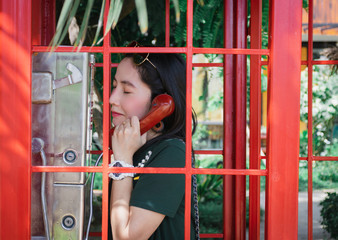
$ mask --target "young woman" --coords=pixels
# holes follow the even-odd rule
[[[179,54],[137,54],[128,54],[118,66],[113,82],[113,90],[110,97],[110,101],[113,119],[113,123],[116,127],[112,139],[112,145],[114,156],[113,166],[142,167],[166,167],[181,168],[185,166],[185,103],[186,67],[184,59]],[[185,179],[184,174],[137,174],[133,176],[126,174],[109,174],[112,178],[110,196],[110,219],[111,231],[110,235],[114,240],[129,239],[145,239],[167,240],[184,239]],[[165,93],[169,95],[174,99],[175,107],[173,114],[163,120],[160,124],[141,136],[139,120],[143,118],[149,111],[152,100],[158,95]],[[191,214],[191,239],[199,239],[196,179],[193,175]],[[195,119],[193,115],[193,125],[195,128]]]

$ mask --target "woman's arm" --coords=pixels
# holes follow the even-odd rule
[[[124,179],[117,181],[113,181],[111,191],[112,195],[110,203],[110,210],[111,224],[113,235],[113,240],[136,239],[148,239],[154,232],[163,220],[165,216],[162,214],[158,213],[148,210],[136,207],[130,207],[129,204],[132,188],[132,178],[128,177]]]
[[[122,180],[114,180],[111,189],[110,214],[112,231],[114,240],[135,239],[148,239],[153,233],[164,219],[165,215],[148,210],[136,207],[130,207],[129,205],[132,188],[132,178],[127,177]],[[121,160],[129,164],[132,164],[132,158],[137,149],[145,143],[146,139],[146,135],[140,136],[140,132],[139,121],[136,117],[132,117],[131,121],[127,119],[124,124],[117,126],[112,137],[112,145],[114,153],[114,158],[117,160]]]

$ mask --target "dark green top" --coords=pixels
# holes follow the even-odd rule
[[[134,179],[134,188],[131,196],[130,205],[160,213],[166,216],[160,225],[149,239],[164,240],[176,240],[184,239],[185,183],[185,174],[141,174],[140,176],[136,175]],[[134,156],[134,165],[137,166],[151,150],[151,154],[149,160],[146,162],[145,167],[171,167],[180,168],[185,166],[185,146],[184,142],[178,139],[170,139],[160,141],[145,149],[136,153]],[[193,206],[192,204],[191,229],[191,239],[195,239],[194,222],[194,215]]]

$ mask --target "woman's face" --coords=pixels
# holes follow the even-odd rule
[[[142,81],[136,68],[131,58],[124,58],[120,63],[117,68],[116,74],[113,81],[113,90],[110,97],[109,101],[111,105],[111,109],[113,118],[113,124],[116,126],[122,123],[126,119],[136,116],[141,119],[147,114],[150,108],[151,104],[151,91],[149,87]]]

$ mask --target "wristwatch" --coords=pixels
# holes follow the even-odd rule
[[[113,179],[114,180],[121,180],[125,178],[126,177],[134,177],[135,173],[109,173],[109,177]],[[118,161],[113,161],[110,165],[109,163],[109,167],[134,167],[133,165],[127,164],[127,163],[123,161],[117,160]]]

